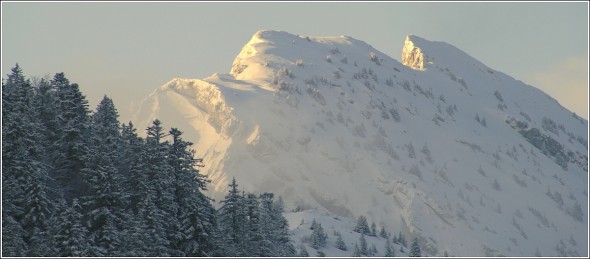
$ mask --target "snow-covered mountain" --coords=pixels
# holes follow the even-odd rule
[[[167,127],[176,126],[185,132],[185,137],[195,143],[196,155],[204,159],[206,166],[202,171],[212,180],[209,195],[218,200],[222,199],[232,178],[246,191],[271,192],[282,196],[288,209],[319,209],[341,217],[356,218],[361,215],[395,233],[401,231],[410,237],[418,237],[425,255],[442,255],[445,250],[456,256],[588,256],[588,122],[572,113],[542,91],[486,66],[462,51],[446,43],[430,41],[411,35],[405,39],[400,62],[375,49],[365,42],[348,37],[305,37],[280,31],[258,31],[236,57],[229,74],[216,74],[204,79],[173,79],[149,95],[135,113],[134,123],[143,129],[155,118],[161,119]]]

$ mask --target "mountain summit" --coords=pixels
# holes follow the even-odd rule
[[[213,181],[208,194],[217,200],[222,199],[232,178],[236,179],[245,191],[272,192],[281,196],[288,210],[318,209],[342,217],[356,218],[362,215],[391,232],[418,238],[425,255],[440,256],[446,251],[455,256],[587,256],[588,244],[588,160],[587,121],[580,118],[543,92],[488,67],[450,44],[426,40],[414,35],[407,36],[402,49],[401,63],[364,42],[347,36],[327,37],[310,37],[266,30],[256,32],[233,62],[230,73],[216,74],[204,79],[174,79],[152,93],[136,112],[134,123],[145,128],[155,117],[184,131],[186,137],[195,143],[196,156],[203,158],[206,166],[202,171]]]

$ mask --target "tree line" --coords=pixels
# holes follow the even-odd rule
[[[197,169],[203,166],[203,159],[195,158],[192,144],[182,138],[182,132],[174,127],[166,131],[157,118],[146,130],[146,138],[140,137],[132,122],[120,124],[117,110],[112,100],[105,96],[94,111],[90,111],[88,102],[76,83],[70,83],[63,73],[58,73],[50,80],[42,79],[32,83],[17,64],[2,84],[2,256],[180,256],[293,256],[296,252],[289,237],[287,221],[282,215],[282,206],[272,193],[254,194],[239,193],[235,179],[230,185],[229,191],[218,211],[212,206],[213,200],[203,194],[210,180]]]

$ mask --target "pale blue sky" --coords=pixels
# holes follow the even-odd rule
[[[217,72],[228,73],[236,55],[258,29],[274,29],[302,35],[319,36],[347,35],[365,41],[399,61],[405,35],[414,34],[430,40],[449,42],[489,66],[524,82],[538,87],[556,98],[560,103],[588,119],[588,4],[583,2],[571,3],[382,3],[204,3],[200,2],[166,3],[145,2],[141,3],[13,3],[2,2],[2,79],[18,61],[26,75],[35,76],[64,72],[70,81],[78,83],[88,97],[92,110],[105,93],[113,98],[124,121],[128,120],[130,104],[139,100],[164,83],[175,77],[202,78]]]

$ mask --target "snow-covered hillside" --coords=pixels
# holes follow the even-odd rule
[[[560,105],[556,100],[539,90],[487,66],[447,43],[430,41],[411,35],[405,39],[401,56],[401,63],[361,41],[348,37],[305,37],[278,31],[258,31],[236,57],[229,74],[216,74],[204,79],[173,79],[149,95],[136,112],[134,123],[143,129],[157,117],[168,127],[178,127],[195,143],[196,155],[203,158],[206,165],[202,170],[212,181],[209,195],[219,201],[225,195],[228,183],[234,177],[245,191],[272,192],[283,197],[287,209],[319,209],[340,217],[356,218],[362,215],[393,233],[401,231],[409,237],[417,237],[426,255],[442,255],[445,250],[456,256],[567,256],[588,256],[588,123]]]
[[[354,254],[355,246],[361,247],[360,243],[361,233],[354,231],[356,225],[356,221],[349,218],[341,217],[325,212],[321,212],[316,210],[306,210],[302,211],[285,213],[292,235],[292,239],[298,251],[304,249],[308,252],[309,256],[317,256],[319,251],[324,252],[326,256],[339,257],[350,257]],[[411,240],[407,240],[405,246],[398,242],[394,243],[393,239],[399,235],[399,232],[386,232],[387,238],[379,235],[380,228],[377,228],[376,235],[373,236],[369,235],[364,236],[367,244],[367,248],[375,247],[377,252],[370,256],[382,257],[386,256],[386,246],[388,241],[394,256],[399,257],[408,257],[410,250]],[[314,221],[321,225],[327,237],[325,246],[316,248],[313,248],[310,239],[313,234],[312,225]],[[338,247],[338,235],[342,240],[345,246]]]

